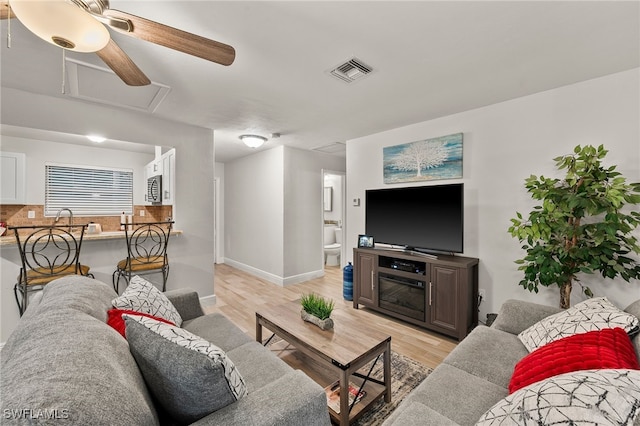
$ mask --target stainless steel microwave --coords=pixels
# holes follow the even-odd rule
[[[157,175],[152,177],[148,178],[147,184],[146,201],[158,205],[162,204],[162,175]]]

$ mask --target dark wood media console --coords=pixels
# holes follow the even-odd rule
[[[353,306],[357,309],[361,305],[431,330],[462,340],[478,322],[478,259],[460,256],[440,255],[434,258],[402,251],[370,248],[354,248],[353,294]]]

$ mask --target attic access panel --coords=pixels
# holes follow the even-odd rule
[[[146,86],[133,87],[125,85],[116,74],[109,69],[93,65],[66,57],[66,66],[70,95],[76,98],[93,102],[148,112],[154,112],[170,91],[171,87],[153,82]]]

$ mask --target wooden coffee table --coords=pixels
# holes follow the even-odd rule
[[[333,330],[322,330],[316,326],[302,320],[300,315],[301,307],[299,300],[263,309],[256,313],[256,340],[262,343],[262,328],[266,328],[292,345],[298,350],[335,373],[340,382],[340,414],[328,408],[333,420],[344,426],[358,418],[383,396],[386,403],[391,402],[391,372],[390,351],[391,337],[368,326],[364,321],[359,321],[348,315],[341,315],[340,310],[334,310],[332,317],[334,324]],[[348,385],[350,381],[358,386],[364,385],[366,396],[350,408],[348,401]],[[367,376],[373,368],[360,371],[364,365],[373,360],[379,361],[382,357],[384,376],[383,382]]]

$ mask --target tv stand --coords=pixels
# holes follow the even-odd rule
[[[353,294],[353,307],[357,309],[361,305],[419,326],[462,340],[478,322],[478,259],[461,256],[441,254],[436,256],[426,253],[391,249],[369,248],[354,248]]]
[[[408,249],[403,251],[405,252],[404,253],[411,255],[425,257],[436,260],[438,259],[438,255],[430,253],[426,253],[414,250]]]

